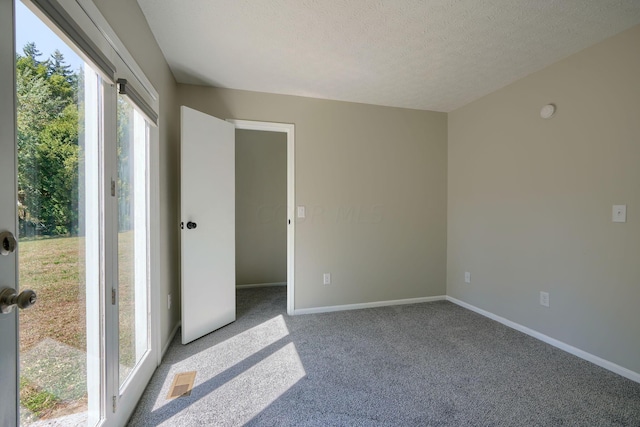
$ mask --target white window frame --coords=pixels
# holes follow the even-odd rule
[[[118,377],[118,355],[119,343],[117,334],[118,318],[117,306],[110,305],[113,281],[117,279],[116,247],[113,241],[105,243],[106,261],[113,268],[106,272],[107,282],[104,290],[106,294],[90,296],[94,300],[102,298],[106,302],[105,313],[108,324],[107,336],[99,338],[106,340],[106,373],[103,373],[101,394],[103,401],[98,403],[103,417],[98,425],[106,427],[124,425],[130,416],[157,366],[161,363],[162,352],[160,346],[161,340],[160,315],[161,309],[160,286],[160,238],[159,165],[159,127],[151,125],[149,129],[147,191],[149,312],[150,350],[145,354],[144,359],[132,373],[132,378],[124,384],[121,395]],[[114,79],[125,79],[149,107],[159,116],[159,95],[106,20],[91,0],[51,0],[52,3],[64,10],[97,47],[101,53],[115,65],[116,76],[106,76],[97,69],[111,90],[104,90],[104,139],[112,142],[115,148],[117,91]],[[25,0],[25,4],[45,22],[51,22],[36,6]],[[69,45],[75,43],[54,25],[49,27]],[[117,171],[112,157],[104,162],[105,170]],[[105,198],[110,191],[110,180],[105,176],[103,186]],[[105,232],[113,238],[112,225],[107,224]],[[106,213],[108,218],[118,214],[112,210],[115,203],[110,203],[112,212]],[[88,64],[92,59],[81,53],[80,55]],[[96,377],[88,381],[95,384]]]

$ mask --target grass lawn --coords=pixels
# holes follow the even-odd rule
[[[46,338],[51,338],[75,348],[86,351],[86,320],[84,269],[84,238],[70,237],[20,242],[19,264],[20,278],[20,289],[31,289],[36,291],[38,299],[34,307],[20,311],[20,351],[25,352]],[[88,286],[100,286],[96,283]]]
[[[24,359],[21,368],[21,405],[34,414],[35,419],[58,417],[70,413],[86,410],[86,357],[77,357],[70,369],[68,360],[64,372],[71,371],[67,376],[56,371],[61,366],[54,366],[54,356],[49,359],[41,343],[54,341],[59,348],[70,348],[77,354],[86,354],[86,288],[99,287],[100,283],[85,283],[84,249],[85,241],[80,237],[68,237],[26,241],[20,241],[20,290],[33,289],[38,297],[35,307],[20,311],[19,317],[20,329],[20,351],[26,361],[39,359],[39,366],[26,366]],[[121,370],[129,371],[135,362],[133,278],[133,232],[119,234],[119,304],[120,362]],[[92,314],[98,314],[98,306]]]

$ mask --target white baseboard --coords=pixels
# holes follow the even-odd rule
[[[640,373],[635,372],[570,345],[529,328],[487,311],[474,306],[470,304],[452,297],[446,295],[446,300],[482,315],[535,338],[592,363],[636,382],[640,383]]]
[[[406,299],[382,301],[365,303],[349,304],[333,306],[316,307],[312,308],[299,309],[295,309],[293,313],[295,315],[323,313],[350,310],[370,308],[398,305],[412,304],[445,300],[447,296],[441,295],[443,296],[423,297]]]
[[[293,315],[299,315],[323,313],[389,306],[411,304],[446,300],[477,313],[553,346],[633,381],[640,383],[640,374],[563,342],[507,319],[450,296],[443,295],[441,296],[425,297],[364,303],[350,304],[299,309],[294,310]],[[179,320],[162,350],[162,359],[182,324]],[[238,285],[237,289],[276,286],[286,286],[286,282],[279,282],[251,285]]]
[[[176,335],[178,330],[179,329],[181,325],[181,321],[178,321],[176,325],[172,331],[167,342],[164,347],[163,346],[161,360],[163,359],[165,354]]]
[[[266,287],[283,286],[287,286],[287,282],[274,282],[272,283],[264,283],[254,284],[236,285],[236,289],[242,289],[257,288]]]

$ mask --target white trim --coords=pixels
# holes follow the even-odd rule
[[[446,300],[496,321],[504,325],[528,335],[553,346],[622,376],[636,382],[640,383],[640,374],[575,347],[524,326],[460,300],[446,295]]]
[[[276,287],[287,286],[287,282],[273,282],[271,283],[247,284],[241,285],[236,285],[236,289],[246,289],[255,288],[272,287]]]
[[[268,131],[275,132],[287,132],[294,129],[294,124],[289,124],[273,122],[268,122],[248,120],[232,119],[227,119],[226,121],[235,125],[237,129],[248,130]]]
[[[181,321],[179,320],[174,328],[170,334],[168,339],[165,345],[163,346],[160,359],[163,359],[170,346],[176,335],[178,331],[181,326]]]
[[[340,311],[361,309],[381,307],[387,306],[402,305],[421,303],[438,301],[442,301],[448,298],[444,295],[439,296],[424,297],[405,299],[381,301],[365,303],[347,304],[343,305],[319,307],[300,309],[295,310],[293,314],[298,315],[323,313]]]
[[[77,5],[81,8],[96,28],[101,34],[122,62],[129,72],[121,69],[117,70],[117,74],[135,78],[135,84],[140,86],[144,91],[144,95],[141,91],[142,96],[147,100],[157,113],[159,108],[159,94],[140,67],[111,27],[92,0],[76,0]],[[65,1],[69,4],[69,0]]]
[[[160,217],[155,213],[160,212],[160,185],[159,128],[151,125],[149,129],[148,164],[149,168],[148,179],[149,197],[148,202],[149,240],[149,282],[151,311],[150,309],[151,345],[153,349],[160,349],[162,339],[161,314],[165,308],[161,294],[161,251],[161,232]],[[161,351],[156,351],[156,366],[160,365],[162,358]]]
[[[90,332],[86,335],[87,353],[86,377],[87,383],[87,425],[95,425],[101,420],[102,396],[104,381],[102,346],[104,342],[105,333],[103,321],[104,313],[101,301],[102,295],[106,295],[104,286],[102,245],[103,233],[101,207],[104,201],[100,191],[103,173],[101,165],[102,137],[100,126],[102,122],[100,94],[102,94],[104,85],[89,65],[85,63],[84,88],[85,121],[84,160],[84,213],[79,220],[84,221],[85,237],[85,283],[95,283],[99,286],[86,286],[85,300],[86,308],[86,330]]]
[[[287,244],[287,280],[288,284],[287,289],[288,294],[287,299],[287,311],[291,316],[295,311],[295,236],[295,171],[295,133],[294,124],[287,128],[287,190],[288,208],[290,223],[288,227]]]
[[[287,205],[288,219],[289,223],[287,229],[287,312],[290,316],[296,314],[295,303],[295,217],[295,125],[280,123],[230,119],[226,120],[235,125],[236,129],[268,131],[275,132],[284,132],[287,136]]]

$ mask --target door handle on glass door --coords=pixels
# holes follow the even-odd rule
[[[12,233],[8,231],[0,232],[0,255],[6,256],[14,252],[17,246],[17,242],[16,239]]]
[[[21,309],[24,309],[30,307],[36,303],[37,299],[36,293],[32,290],[25,290],[17,294],[15,289],[9,288],[3,288],[0,292],[0,311],[3,313],[11,313],[14,307],[16,306]]]

